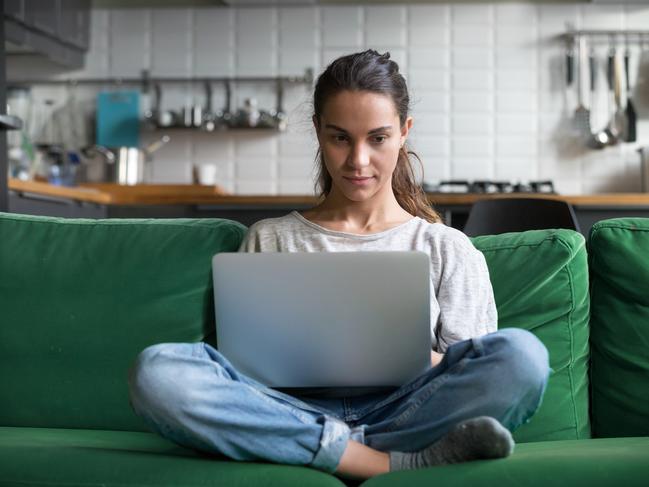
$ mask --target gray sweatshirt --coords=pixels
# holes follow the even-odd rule
[[[443,354],[452,343],[493,332],[497,330],[497,315],[491,282],[484,257],[462,232],[440,223],[431,223],[418,217],[382,232],[364,235],[329,230],[306,219],[296,210],[285,216],[258,221],[250,227],[239,249],[240,252],[317,252],[422,250],[430,256],[431,295],[430,299],[431,329],[434,350]]]

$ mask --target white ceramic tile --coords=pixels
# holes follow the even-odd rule
[[[259,180],[257,181],[237,181],[235,184],[235,189],[234,193],[238,195],[272,195],[277,194],[277,185],[275,181],[263,180]]]
[[[450,146],[448,137],[425,134],[414,134],[409,138],[409,142],[411,149],[418,153],[436,156],[449,156]]]
[[[537,130],[538,120],[536,116],[530,115],[512,115],[498,114],[496,117],[496,131],[500,134],[535,134]]]
[[[480,113],[491,112],[493,109],[493,99],[491,94],[467,92],[463,93],[457,93],[452,95],[452,109],[453,113]]]
[[[576,3],[563,5],[552,3],[543,3],[539,5],[538,16],[543,33],[562,33],[566,31],[566,22],[572,22],[575,28],[581,28],[577,21],[579,16],[579,7]]]
[[[188,134],[175,134],[174,139],[167,144],[153,155],[153,159],[150,165],[152,178],[150,182],[159,184],[172,183],[191,183],[190,139]]]
[[[496,109],[500,112],[535,112],[537,108],[537,97],[535,92],[504,92],[496,95]]]
[[[187,54],[191,52],[192,40],[192,17],[190,9],[153,9],[152,14],[152,58],[151,71],[153,76],[189,76],[192,68],[191,63],[193,57]]]
[[[319,22],[318,9],[306,7],[279,8],[279,48],[282,49],[298,48],[315,50],[319,44],[320,35],[318,23]]]
[[[412,93],[418,91],[419,89],[433,91],[441,91],[448,90],[450,86],[448,72],[443,70],[425,69],[410,69],[407,80],[408,86]]]
[[[485,179],[494,179],[494,171],[492,159],[477,154],[470,157],[453,157],[451,164],[451,177],[454,179],[464,179],[468,180]]]
[[[443,113],[448,112],[450,104],[449,96],[445,93],[427,92],[419,91],[416,96],[411,96],[411,106],[414,110],[418,110],[430,112]]]
[[[498,47],[519,47],[531,49],[535,48],[538,41],[537,30],[534,26],[526,26],[522,27],[502,26],[495,30],[495,42]]]
[[[527,157],[499,157],[496,158],[495,165],[495,178],[500,180],[519,181],[523,181],[534,180],[538,178],[538,171],[536,165],[536,159]]]
[[[194,9],[194,47],[193,52],[194,56],[193,67],[196,76],[232,76],[234,72],[234,19],[233,10],[228,8],[218,8],[214,9]]]
[[[542,157],[539,161],[539,177],[543,179],[549,179],[553,180],[562,179],[579,179],[581,176],[581,165],[578,161],[560,160],[555,157]]]
[[[415,47],[419,47],[423,46],[428,47],[445,47],[450,45],[450,29],[443,26],[417,25],[413,25],[408,29],[407,34],[409,45]]]
[[[493,65],[493,61],[494,51],[487,48],[467,48],[459,47],[452,50],[452,64],[454,68],[467,69],[491,68]]]
[[[408,8],[408,21],[410,28],[417,27],[421,27],[429,29],[436,29],[442,26],[448,25],[450,21],[450,10],[449,5],[410,5]]]
[[[365,8],[365,42],[366,46],[371,48],[375,46],[396,46],[401,47],[405,46],[406,38],[406,9],[402,6],[371,6]]]
[[[416,48],[414,47],[409,49],[409,65],[410,69],[441,69],[449,67],[449,49],[433,47],[435,48]]]
[[[89,46],[90,50],[106,50],[110,48],[109,37],[110,33],[109,29],[110,17],[110,10],[106,9],[91,9],[90,16],[90,44]]]
[[[328,6],[321,9],[322,15],[322,36],[324,47],[353,47],[357,48],[361,46],[362,40],[361,18],[362,8],[354,6],[332,7]]]
[[[292,158],[300,158],[304,160],[312,161],[314,158],[318,147],[317,139],[311,130],[309,133],[283,133],[279,138],[279,154],[282,159],[287,157]]]
[[[308,179],[302,180],[285,180],[279,181],[279,194],[286,195],[308,195],[310,196],[315,195],[314,186],[312,181]]]
[[[418,111],[412,114],[413,120],[413,130],[420,134],[446,134],[450,131],[449,127],[450,127],[449,117],[443,114]]]
[[[150,20],[149,11],[142,9],[112,9],[110,15],[110,41],[111,45],[110,64],[111,75],[118,77],[137,76],[141,74],[142,69],[149,69],[150,65],[149,51],[150,47],[148,34],[150,26]]]
[[[259,181],[263,180],[274,181],[276,178],[276,169],[274,161],[270,158],[252,157],[243,156],[239,155],[235,167],[236,181]]]
[[[489,135],[493,133],[493,118],[489,115],[482,115],[473,114],[469,115],[456,115],[451,117],[451,127],[454,135]]]
[[[318,52],[312,49],[292,48],[284,48],[279,50],[279,74],[285,76],[302,76],[307,68],[315,69],[318,64]]]
[[[521,90],[534,91],[537,89],[538,81],[538,77],[536,71],[522,70],[511,70],[507,69],[496,73],[496,87],[498,91]]]
[[[501,47],[495,50],[495,61],[497,69],[522,69],[533,70],[536,68],[537,58],[535,51],[525,48],[517,48]]]
[[[316,173],[316,165],[313,158],[288,158],[282,157],[278,165],[278,181],[291,180],[308,180],[313,181]]]
[[[489,92],[493,90],[494,85],[493,76],[493,72],[489,70],[479,70],[459,69],[452,72],[452,88],[456,91],[476,91]]]
[[[623,11],[619,5],[596,5],[586,4],[580,6],[582,17],[581,29],[624,29],[624,18]]]
[[[465,47],[490,47],[493,43],[493,32],[490,26],[461,26],[455,26],[452,31],[452,42],[454,46]]]
[[[492,156],[494,152],[494,141],[492,137],[480,137],[459,136],[453,137],[452,144],[452,152],[454,156],[463,157],[471,156],[482,157]]]
[[[421,154],[420,155],[423,166],[423,180],[429,182],[438,182],[441,180],[449,179],[451,174],[449,161],[447,158],[443,158]]]
[[[496,153],[498,157],[506,156],[525,156],[529,157],[536,156],[538,149],[537,140],[534,135],[529,136],[521,135],[512,136],[508,135],[499,135],[496,139]]]
[[[646,29],[649,24],[649,6],[633,5],[626,5],[625,12],[625,21],[626,29]]]
[[[553,182],[556,190],[559,194],[568,195],[577,195],[584,194],[584,192],[580,181],[572,179],[555,179]]]
[[[257,46],[256,48],[246,47],[241,47],[237,48],[236,57],[236,74],[240,76],[272,76],[276,75],[277,69],[277,50],[269,47],[263,47]]]
[[[277,44],[277,11],[273,8],[238,8],[235,13],[236,33],[235,39],[237,47],[252,49],[262,46],[265,48],[274,48]]]
[[[452,5],[451,18],[454,25],[467,24],[477,24],[482,25],[493,22],[493,5],[463,4]]]
[[[510,4],[495,4],[495,20],[498,25],[531,25],[537,20],[538,10],[537,6],[533,5],[518,3],[514,3]]]

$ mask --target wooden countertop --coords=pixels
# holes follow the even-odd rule
[[[10,190],[23,193],[28,193],[107,205],[172,205],[176,204],[253,205],[278,205],[282,206],[315,204],[318,199],[313,196],[282,196],[230,195],[218,186],[184,185],[149,185],[123,186],[115,184],[85,184],[75,187],[61,187],[42,182],[9,179],[8,186]],[[649,193],[630,193],[579,195],[515,194],[466,194],[428,193],[429,200],[434,205],[446,206],[453,205],[472,205],[477,199],[523,197],[527,196],[567,201],[576,206],[649,206]]]

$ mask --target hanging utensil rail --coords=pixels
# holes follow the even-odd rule
[[[617,38],[622,38],[626,44],[633,40],[641,43],[649,41],[649,30],[578,30],[570,29],[565,33],[558,36],[563,39],[569,46],[574,44],[580,37],[588,37],[591,43],[596,40],[599,40],[603,42],[609,42],[611,38],[619,39]]]
[[[313,82],[313,68],[307,68],[303,76],[250,76],[220,77],[152,77],[148,70],[142,70],[140,77],[81,78],[53,79],[42,79],[38,78],[32,79],[25,79],[7,80],[7,87],[12,88],[39,85],[127,85],[141,85],[145,93],[150,89],[151,85],[159,83],[192,83],[231,82],[235,83],[246,82],[254,83],[267,82],[303,83],[310,84]]]

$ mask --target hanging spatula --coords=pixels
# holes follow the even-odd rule
[[[590,117],[590,110],[584,105],[583,94],[583,87],[585,78],[583,70],[587,65],[588,62],[587,57],[585,38],[584,40],[583,36],[578,38],[578,46],[577,79],[578,105],[575,111],[574,118],[574,126],[578,135],[584,137],[585,140],[591,136]]]

